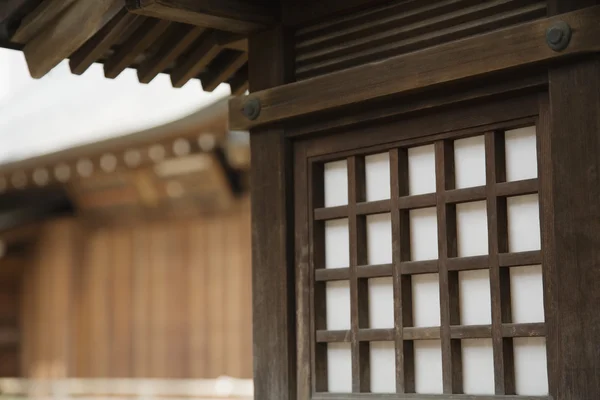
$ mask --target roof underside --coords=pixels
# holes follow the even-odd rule
[[[64,59],[69,59],[71,71],[75,74],[82,74],[94,63],[103,63],[106,78],[116,78],[125,68],[135,68],[140,82],[148,83],[160,73],[169,74],[174,87],[180,87],[194,79],[200,80],[205,91],[212,91],[221,83],[230,83],[232,94],[241,94],[247,90],[247,40],[244,34],[139,15],[128,11],[123,0],[8,0],[0,3],[0,46],[23,51],[31,74],[35,78],[41,78]]]

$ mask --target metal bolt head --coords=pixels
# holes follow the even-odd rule
[[[256,98],[251,98],[244,103],[242,110],[242,112],[246,117],[247,118],[251,120],[255,120],[260,114],[261,110],[261,106],[260,101]]]
[[[547,29],[546,34],[546,41],[549,47],[553,50],[558,52],[566,49],[570,42],[572,34],[571,27],[567,23],[563,21],[559,21]]]

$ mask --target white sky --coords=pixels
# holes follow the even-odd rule
[[[31,79],[22,52],[0,49],[0,163],[26,158],[155,126],[183,117],[231,93],[228,85],[221,85],[212,93],[204,93],[198,80],[191,81],[181,89],[173,89],[168,75],[160,74],[149,85],[139,84],[135,70],[127,69],[115,80],[104,78],[102,65],[95,64],[82,76],[72,75],[66,60],[40,80]]]

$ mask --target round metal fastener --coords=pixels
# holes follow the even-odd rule
[[[553,50],[558,52],[566,49],[570,43],[572,35],[572,29],[567,23],[563,21],[557,22],[547,29],[546,34],[546,41],[549,47]]]
[[[242,112],[247,118],[251,120],[255,120],[260,115],[261,109],[261,105],[259,99],[255,98],[253,98],[246,101],[243,106]]]

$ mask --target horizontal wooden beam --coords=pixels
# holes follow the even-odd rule
[[[206,0],[126,0],[127,8],[132,12],[143,15],[172,21],[181,22],[204,27],[239,33],[248,33],[258,31],[273,25],[277,21],[278,9],[255,1],[233,0],[210,1]]]
[[[232,129],[243,130],[262,125],[394,95],[411,93],[427,88],[524,66],[551,61],[568,56],[600,52],[600,5],[578,11],[540,20],[407,54],[381,61],[257,92],[243,97],[233,98],[230,102],[230,125]],[[573,33],[570,44],[566,50],[558,52],[551,50],[545,40],[546,30],[558,21],[565,21],[571,26]],[[243,113],[244,104],[251,98],[259,99],[261,106],[260,116],[251,122]]]

